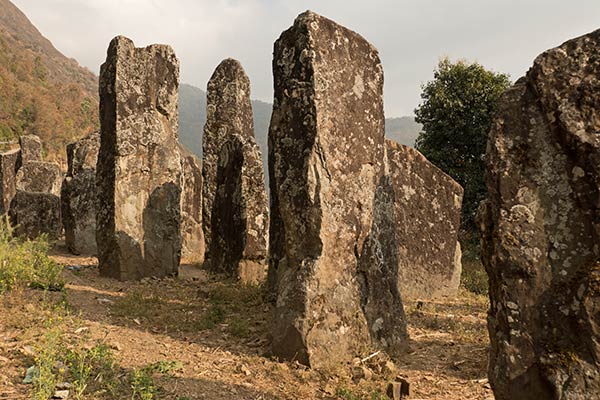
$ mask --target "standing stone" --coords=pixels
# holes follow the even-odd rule
[[[222,146],[218,160],[216,195],[213,204],[210,261],[212,268],[236,277],[244,283],[259,283],[265,280],[267,272],[268,222],[268,201],[264,185],[262,157],[258,146],[253,139],[237,135],[232,135]]]
[[[32,161],[42,161],[42,144],[41,140],[38,136],[34,135],[24,135],[19,137],[19,142],[21,150],[21,155],[22,163],[26,163]]]
[[[50,193],[17,190],[15,195],[12,199],[8,215],[11,223],[15,228],[14,232],[16,236],[23,236],[30,239],[34,239],[42,234],[46,234],[50,240],[58,240],[62,232],[62,227],[60,209],[60,199],[57,195]]]
[[[177,134],[178,124],[177,104],[179,79],[179,63],[171,47],[166,45],[155,45],[137,49],[131,40],[118,35],[109,45],[106,62],[101,67],[100,90],[101,141],[96,176],[98,193],[97,228],[96,233],[100,274],[123,280],[139,279],[148,276],[177,275],[181,252],[180,207],[181,163],[179,155]]]
[[[450,177],[430,162],[417,150],[386,139],[386,148],[390,180],[396,194],[395,209],[396,227],[395,232],[399,247],[398,266],[399,277],[398,284],[403,298],[426,299],[457,295],[461,273],[461,251],[458,239],[463,191],[462,187]]]
[[[96,190],[96,165],[100,143],[100,137],[98,133],[93,133],[67,146],[67,154],[68,168],[67,175],[63,181],[61,191],[61,200],[62,220],[65,232],[65,242],[68,249],[74,254],[96,255],[97,251],[96,242],[96,201],[97,197]]]
[[[20,166],[20,161],[21,153],[20,149],[15,149],[0,154],[0,193],[1,197],[0,208],[0,214],[5,214],[9,211],[10,204],[16,192],[16,175],[17,171]]]
[[[29,161],[23,163],[16,175],[16,188],[23,191],[49,193],[59,196],[61,191],[61,186],[63,175],[58,164],[53,162],[35,161]]]
[[[384,173],[384,155],[383,72],[377,50],[358,34],[312,12],[305,12],[296,19],[293,26],[282,34],[275,44],[273,61],[275,97],[269,136],[269,160],[271,203],[269,284],[277,296],[272,329],[272,351],[277,357],[295,360],[314,367],[323,367],[350,360],[374,346],[383,348],[397,356],[406,341],[406,327],[401,299],[397,287],[397,252],[393,244],[393,189]]]
[[[182,168],[181,216],[182,252],[182,257],[192,262],[202,263],[204,259],[205,248],[202,221],[202,168],[200,160],[183,146],[179,145]]]
[[[250,82],[244,70],[239,61],[232,59],[225,59],[216,68],[207,85],[207,117],[203,137],[203,158],[202,162],[203,186],[203,219],[204,234],[207,251],[211,248],[212,217],[214,200],[216,196],[218,160],[221,147],[232,135],[237,134],[247,138],[254,137],[253,117],[250,96]],[[206,258],[211,258],[209,253]]]
[[[537,57],[532,68],[502,98],[488,139],[486,179],[489,197],[479,210],[483,237],[482,258],[490,279],[490,308],[488,321],[491,343],[489,377],[496,399],[556,399],[567,400],[600,398],[600,212],[598,208],[600,188],[600,29],[545,52]]]

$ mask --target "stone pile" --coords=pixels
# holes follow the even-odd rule
[[[491,343],[489,377],[496,399],[560,399],[567,400],[600,398],[600,224],[599,197],[600,185],[600,30],[569,41],[538,56],[529,72],[504,94],[488,140],[486,180],[489,196],[479,209],[483,240],[483,261],[490,278],[491,307],[488,320]]]
[[[96,185],[96,165],[100,141],[99,133],[92,133],[86,137],[67,145],[67,156],[68,168],[66,176],[63,181],[61,191],[61,206],[66,246],[72,253],[77,254],[95,255],[97,251],[96,240],[96,202],[97,198]]]
[[[271,199],[269,287],[277,295],[272,327],[272,351],[276,356],[316,367],[327,366],[350,360],[373,346],[384,348],[392,355],[398,355],[406,343],[407,335],[402,300],[397,288],[398,274],[397,245],[394,233],[395,229],[393,185],[385,174],[384,156],[383,71],[377,50],[358,34],[312,12],[305,12],[296,19],[293,26],[282,34],[275,44],[273,61],[275,96],[269,136],[269,164]]]
[[[211,269],[234,276],[246,283],[257,283],[266,279],[268,239],[268,203],[264,181],[264,176],[260,151],[254,139],[253,117],[250,99],[250,83],[239,61],[227,58],[218,65],[207,86],[207,121],[204,129],[203,142],[203,219],[206,248],[205,264]]]
[[[180,208],[181,174],[182,167],[178,147],[178,115],[177,110],[179,79],[179,62],[170,46],[152,45],[145,48],[136,48],[131,40],[121,36],[112,39],[108,49],[106,62],[101,66],[100,83],[100,100],[101,140],[96,175],[98,194],[96,233],[100,274],[123,280],[138,279],[148,276],[160,277],[177,274],[181,255]]]

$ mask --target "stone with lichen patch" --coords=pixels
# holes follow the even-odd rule
[[[383,72],[377,50],[358,34],[312,12],[299,15],[293,26],[282,34],[275,44],[273,65],[275,96],[269,135],[269,165],[271,197],[269,288],[277,296],[272,326],[272,352],[280,358],[296,360],[314,367],[324,367],[350,360],[373,346],[385,348],[391,355],[398,355],[406,342],[406,327],[401,299],[397,287],[397,248],[393,231],[393,190],[384,172]]]
[[[463,190],[461,186],[450,177],[430,162],[418,151],[390,140],[386,140],[388,172],[395,194],[396,239],[399,247],[398,266],[398,285],[403,298],[424,299],[457,295],[461,273],[461,252],[458,237]]]
[[[38,136],[34,135],[24,135],[19,137],[19,143],[21,151],[21,162],[26,163],[32,161],[42,161],[42,154],[43,148],[41,140]]]
[[[221,146],[233,135],[239,135],[246,138],[254,138],[254,132],[252,108],[250,98],[250,82],[241,64],[236,60],[228,58],[222,61],[216,68],[207,85],[207,119],[204,127],[203,142],[203,158],[202,162],[203,174],[203,222],[206,250],[210,253],[211,243],[213,206],[217,188],[217,171]],[[211,258],[208,253],[206,259]]]
[[[600,30],[569,41],[538,56],[529,72],[503,95],[488,139],[486,179],[489,197],[480,207],[479,218],[483,237],[482,258],[490,279],[491,307],[488,320],[491,342],[489,377],[496,399],[587,399],[600,397],[600,290],[600,241],[598,201],[600,190],[600,56]]]
[[[98,192],[97,225],[96,235],[98,250],[99,268],[102,275],[124,280],[139,279],[148,276],[160,277],[177,274],[181,254],[180,209],[181,166],[177,140],[178,118],[177,107],[179,80],[179,62],[169,45],[153,45],[143,48],[136,48],[131,40],[119,35],[111,41],[100,75],[100,102],[101,140],[96,175]]]
[[[14,233],[18,236],[34,239],[44,233],[51,240],[57,240],[61,237],[62,229],[60,203],[60,197],[52,193],[34,192],[30,192],[21,190],[17,190],[15,195],[12,199],[8,215],[11,223],[15,228]]]
[[[52,162],[36,161],[30,161],[22,164],[17,173],[16,178],[16,189],[31,192],[36,192],[51,193],[55,195],[60,195],[60,191],[63,175],[58,164]]]
[[[9,211],[10,204],[16,192],[16,177],[17,171],[20,166],[20,149],[16,149],[1,153],[0,154],[0,194],[1,198],[0,205],[0,214],[5,214]]]

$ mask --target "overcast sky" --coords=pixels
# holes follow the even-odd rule
[[[430,79],[439,59],[444,56],[477,61],[492,70],[509,73],[514,80],[524,74],[538,54],[571,38],[600,28],[600,0],[322,0],[316,1],[278,0],[12,0],[60,51],[97,73],[110,39],[119,34],[130,37],[139,46],[155,43],[167,43],[173,46],[181,62],[181,81],[204,89],[213,70],[223,58],[232,57],[241,61],[251,80],[253,98],[270,101],[272,97],[271,59],[273,42],[291,25],[296,15],[309,8],[361,34],[379,49],[385,72],[385,92],[386,116],[391,117],[411,114],[420,101],[420,85]]]

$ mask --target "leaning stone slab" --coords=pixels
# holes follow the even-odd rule
[[[207,117],[203,137],[203,157],[202,161],[203,175],[203,218],[204,234],[207,250],[211,249],[212,217],[214,200],[216,196],[216,185],[218,162],[221,147],[232,135],[236,134],[246,137],[254,137],[253,117],[250,96],[250,82],[241,64],[235,59],[225,59],[216,68],[207,85]],[[211,255],[207,254],[207,260]]]
[[[404,298],[427,299],[457,295],[461,273],[461,252],[458,237],[463,190],[461,186],[429,161],[417,150],[390,140],[386,140],[388,172],[395,196],[396,239],[399,247],[398,266],[399,288]]]
[[[314,367],[325,367],[348,361],[373,347],[382,348],[397,356],[406,344],[406,326],[401,298],[397,288],[397,249],[394,245],[393,224],[393,190],[384,172],[384,155],[383,72],[377,50],[358,34],[312,12],[306,12],[296,19],[293,26],[282,34],[275,44],[273,65],[275,97],[269,135],[269,160],[271,203],[269,285],[276,294],[276,305],[272,325],[272,352],[280,358],[295,360]]]
[[[480,208],[480,219],[483,237],[482,258],[490,279],[491,306],[488,321],[491,342],[489,378],[496,399],[558,399],[567,400],[600,398],[600,236],[599,213],[600,173],[600,30],[569,41],[538,56],[529,72],[503,95],[490,133],[486,158],[488,199]]]
[[[0,154],[0,193],[1,197],[0,206],[0,214],[7,214],[11,202],[16,192],[16,174],[20,164],[20,149],[8,151]]]
[[[202,168],[200,160],[183,146],[179,145],[180,154],[182,165],[181,217],[182,253],[182,257],[193,262],[202,263],[204,259],[205,249],[202,221]]]
[[[178,150],[177,128],[178,124],[177,104],[179,79],[179,62],[170,46],[154,45],[143,48],[136,48],[131,40],[121,36],[112,40],[108,49],[106,62],[101,66],[100,83],[100,101],[101,139],[96,176],[99,200],[97,212],[97,242],[100,274],[123,280],[139,279],[148,276],[177,275],[181,251],[180,212],[181,163]]]
[[[36,161],[30,161],[22,164],[16,175],[16,188],[23,191],[49,193],[59,196],[63,177],[62,173],[58,164],[52,162]]]
[[[26,163],[32,161],[42,161],[42,144],[41,140],[38,136],[34,135],[24,135],[19,137],[19,142],[21,150],[21,157],[22,163]]]
[[[67,156],[68,166],[67,175],[63,181],[61,191],[61,204],[62,218],[65,234],[65,243],[70,252],[77,254],[93,255],[97,254],[96,237],[96,204],[97,198],[95,173],[97,157],[100,143],[99,133],[94,133],[67,146]]]
[[[253,137],[245,137],[236,134],[231,136],[221,147],[217,169],[216,194],[213,204],[211,242],[209,268],[234,276],[244,283],[256,284],[264,281],[267,275],[268,235],[268,201],[264,184],[263,166],[260,150]]]
[[[50,240],[58,240],[62,232],[62,228],[60,208],[60,197],[51,193],[32,192],[17,190],[15,195],[11,202],[9,212],[9,216],[11,223],[15,228],[15,235],[26,237],[32,239],[36,238],[42,234],[46,234]]]

